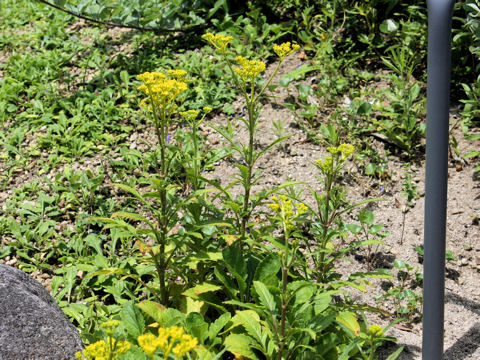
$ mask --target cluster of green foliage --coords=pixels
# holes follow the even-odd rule
[[[150,325],[169,330],[178,325],[199,342],[186,356],[192,359],[228,359],[233,356],[254,359],[373,359],[380,344],[395,340],[384,334],[389,326],[370,325],[363,313],[372,310],[397,319],[420,320],[421,284],[412,267],[397,259],[391,271],[379,271],[375,262],[379,249],[386,246],[388,233],[363,204],[349,204],[343,179],[346,164],[354,161],[364,174],[389,182],[388,156],[394,154],[409,160],[421,153],[425,128],[424,76],[426,51],[426,8],[421,1],[248,1],[219,0],[185,1],[140,0],[136,1],[51,1],[66,13],[30,0],[0,2],[0,59],[8,59],[0,65],[0,187],[12,193],[0,209],[1,259],[16,259],[16,266],[27,272],[49,274],[52,295],[81,332],[86,344],[112,344],[126,339],[134,345],[117,356],[122,359],[165,356],[166,348],[159,345],[152,350],[138,338],[158,333]],[[259,159],[289,137],[280,121],[273,124],[278,137],[266,147],[258,148],[257,127],[265,92],[281,86],[293,95],[286,104],[309,137],[326,147],[327,155],[315,162],[321,190],[309,189],[315,202],[311,207],[303,203],[303,184],[291,182],[259,191],[255,189],[262,176],[256,165]],[[457,57],[471,41],[474,45],[461,61],[476,71],[477,6],[474,1],[458,4],[454,48]],[[349,289],[367,290],[371,278],[385,278],[398,283],[378,299],[394,299],[395,314],[349,301]],[[229,119],[214,128],[229,146],[214,151],[206,146],[203,130],[212,115],[222,113]],[[276,85],[272,79],[284,59],[299,48],[313,60],[284,75]],[[227,183],[214,181],[203,175],[225,156],[233,160],[237,171]],[[477,111],[477,84],[465,81],[465,128],[473,125]],[[353,254],[361,254],[367,271],[340,275],[336,264]],[[162,103],[149,86],[166,86],[163,80],[175,81],[182,89],[169,103]],[[80,22],[71,12],[102,23],[113,23],[147,31],[113,31]],[[369,146],[374,138],[387,142],[387,152],[380,154]],[[240,117],[230,104],[240,96],[245,110]],[[261,78],[267,63],[276,61],[278,65],[268,77]],[[114,318],[119,322],[109,334],[101,324]],[[250,136],[243,144],[236,135],[239,127]],[[138,133],[153,133],[140,144],[135,140]],[[23,177],[32,171],[38,175],[31,182]],[[330,121],[326,124],[319,120],[328,112]],[[356,221],[345,223],[350,212]],[[219,35],[200,36],[210,30]],[[307,77],[316,81],[297,83]],[[414,196],[406,190],[409,204]],[[455,69],[456,78],[466,75]],[[376,89],[378,81],[387,85]],[[399,356],[400,348],[389,359]]]

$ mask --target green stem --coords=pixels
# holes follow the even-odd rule
[[[197,132],[197,122],[195,121],[192,127],[192,131],[194,150],[193,170],[194,174],[193,183],[193,188],[194,190],[198,190],[198,183],[199,167],[197,162],[198,160],[198,153]]]

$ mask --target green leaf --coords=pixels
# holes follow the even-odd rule
[[[380,31],[386,34],[392,33],[397,31],[399,28],[397,23],[392,19],[387,19],[380,24]]]
[[[129,334],[136,338],[142,334],[143,334],[145,327],[145,322],[142,314],[138,308],[134,304],[134,300],[130,300],[124,305],[120,314],[124,325],[126,329]]]
[[[185,319],[185,315],[179,311],[175,309],[170,308],[166,308],[162,305],[156,302],[145,300],[136,305],[144,312],[154,320],[161,326],[169,327],[170,326],[179,325],[183,323]]]
[[[236,287],[234,283],[228,276],[220,267],[216,266],[214,270],[214,273],[217,279],[224,285],[224,289],[227,294],[231,299],[236,298],[239,291]]]
[[[214,292],[219,290],[223,288],[220,286],[208,283],[201,283],[189,289],[184,292],[183,291],[183,295],[190,297],[194,299],[198,299],[198,296],[204,293],[210,292]]]
[[[203,344],[205,340],[208,336],[208,324],[204,320],[202,315],[198,313],[193,312],[188,315],[185,320],[187,330]]]
[[[351,331],[357,336],[358,336],[360,330],[360,326],[357,320],[357,318],[356,314],[352,312],[346,311],[347,312],[342,312],[337,315],[336,317],[336,321],[341,324],[343,325]]]
[[[223,314],[212,323],[210,325],[208,332],[208,336],[211,342],[212,341],[213,341],[225,325],[230,321],[231,317],[230,312],[229,314],[228,312]]]
[[[225,247],[222,252],[224,263],[228,269],[232,274],[236,278],[240,292],[243,294],[245,293],[247,287],[246,280],[248,275],[247,271],[247,267],[242,251],[238,250],[238,245],[235,244],[230,246]]]
[[[273,296],[268,289],[262,282],[258,281],[254,281],[253,284],[256,292],[262,305],[272,314],[276,314],[276,305],[275,300]]]
[[[255,354],[251,349],[250,345],[254,340],[250,337],[246,335],[238,334],[231,334],[225,338],[224,343],[225,348],[230,352],[236,357],[242,356],[254,360],[259,360]]]
[[[85,239],[85,244],[94,249],[97,253],[98,254],[102,254],[103,252],[101,245],[102,243],[101,239],[95,234],[89,234]]]
[[[362,229],[362,227],[358,225],[354,224],[346,224],[346,228],[353,234],[355,235],[359,233]]]
[[[358,107],[357,111],[357,115],[366,115],[370,114],[370,113],[372,109],[372,105],[368,102],[364,102]]]
[[[254,275],[253,280],[257,281],[266,282],[271,278],[276,276],[281,267],[281,264],[279,255],[275,253],[268,253],[266,257],[259,263],[255,270],[255,274]]]
[[[250,336],[255,339],[258,343],[262,343],[262,330],[260,324],[260,319],[257,313],[253,311],[249,310],[244,310],[240,311],[236,311],[235,315],[232,319],[233,323],[234,319],[238,321],[238,323],[242,325]]]
[[[139,214],[121,211],[119,211],[112,214],[111,218],[121,217],[119,218],[126,219],[136,221],[138,221],[146,223],[151,229],[155,230],[155,226],[144,216]]]
[[[368,225],[372,224],[374,220],[374,216],[372,211],[363,209],[359,212],[358,216],[358,220],[363,224],[367,224]]]

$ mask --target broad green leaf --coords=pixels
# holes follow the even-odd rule
[[[218,334],[226,324],[230,321],[231,317],[230,312],[229,314],[228,312],[223,314],[212,323],[210,325],[208,332],[208,334],[210,341],[213,341]]]
[[[226,350],[230,352],[237,358],[241,356],[254,360],[258,360],[257,356],[251,349],[250,345],[254,340],[250,337],[246,335],[238,334],[231,334],[225,338],[224,343]]]
[[[358,107],[357,111],[357,115],[366,115],[370,114],[370,113],[372,109],[372,105],[368,102],[364,102]]]
[[[247,332],[252,338],[256,339],[258,343],[262,344],[262,330],[260,324],[260,320],[258,314],[250,310],[244,310],[242,311],[236,311],[235,316],[232,318],[232,322],[236,320],[244,327]]]
[[[189,313],[185,320],[187,330],[203,344],[205,340],[208,336],[208,324],[204,320],[202,315],[198,313],[193,312]]]
[[[363,209],[359,212],[358,217],[358,219],[361,223],[370,225],[371,224],[372,224],[374,220],[374,216],[372,211]]]
[[[225,247],[222,252],[224,263],[230,272],[233,274],[237,281],[240,292],[244,294],[247,286],[246,281],[248,275],[247,271],[247,267],[242,251],[239,251],[238,246],[234,244],[235,245]]]
[[[353,234],[355,235],[359,233],[362,229],[362,227],[358,225],[354,224],[346,224],[346,228]]]
[[[262,305],[271,313],[274,314],[276,313],[276,305],[275,300],[273,296],[268,289],[263,283],[258,281],[254,281],[253,283],[256,292]]]
[[[398,24],[392,19],[387,19],[381,23],[379,28],[381,32],[385,33],[386,34],[392,33],[398,30]]]
[[[165,326],[167,327],[182,324],[185,319],[185,315],[179,311],[175,309],[170,308],[166,308],[162,305],[156,302],[146,300],[141,302],[137,305],[140,309],[154,320],[161,326]]]
[[[89,234],[85,239],[85,244],[94,249],[97,253],[98,254],[102,254],[103,252],[101,245],[102,243],[101,239],[96,235],[94,234]]]
[[[360,326],[357,320],[357,317],[355,313],[346,311],[347,312],[342,312],[337,315],[336,317],[336,321],[342,324],[350,330],[357,336],[358,336],[360,330]]]
[[[203,301],[194,300],[193,298],[189,297],[185,297],[183,302],[182,300],[182,305],[183,305],[180,310],[186,314],[189,315],[187,314],[198,312],[196,313],[201,313],[203,308],[205,304]]]
[[[256,281],[266,282],[272,277],[276,276],[281,267],[280,259],[278,254],[274,253],[270,253],[257,265],[253,279]]]
[[[142,334],[143,334],[145,327],[145,322],[142,314],[139,309],[135,306],[133,301],[128,301],[125,305],[124,303],[122,310],[120,314],[123,324],[129,334],[136,338]]]
[[[350,352],[364,339],[358,338],[356,338],[346,347],[342,353],[338,358],[338,360],[348,360],[352,357],[350,357]]]
[[[183,295],[194,298],[194,299],[198,299],[198,295],[209,292],[214,292],[219,290],[223,288],[220,286],[208,283],[201,283],[189,289],[184,292],[183,291]]]

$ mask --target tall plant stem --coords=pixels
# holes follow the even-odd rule
[[[328,231],[330,224],[329,215],[330,201],[330,197],[331,189],[333,181],[330,174],[326,174],[326,184],[325,190],[326,194],[325,201],[325,207],[324,214],[321,218],[322,226],[322,250],[320,253],[320,259],[319,263],[320,269],[319,277],[316,281],[323,282],[324,278],[325,266],[324,261],[325,263],[326,251],[325,253],[327,243],[327,239]]]
[[[168,220],[167,211],[168,213],[165,183],[168,171],[166,163],[165,146],[166,148],[166,133],[167,121],[165,109],[160,109],[160,114],[153,104],[152,108],[155,121],[155,128],[160,150],[160,171],[159,175],[162,181],[159,188],[160,202],[160,215],[158,220],[159,230],[159,244],[160,246],[158,254],[150,254],[154,260],[158,276],[160,289],[160,295],[163,305],[168,306],[169,294],[165,281],[166,264],[165,253],[165,248],[168,226]]]

